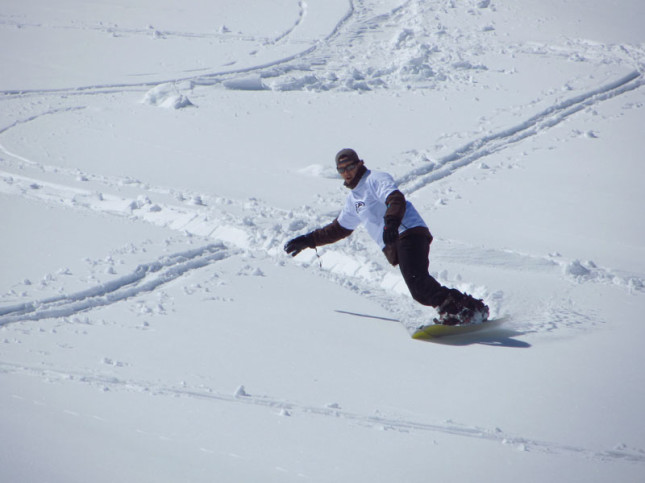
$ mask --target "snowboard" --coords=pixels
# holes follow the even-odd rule
[[[479,323],[456,325],[452,325],[432,324],[420,327],[412,334],[412,338],[419,340],[430,340],[436,338],[467,334],[498,326],[504,321],[503,317],[498,319],[492,319]]]

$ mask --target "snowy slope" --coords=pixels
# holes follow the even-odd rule
[[[0,17],[0,222],[4,232],[0,240],[0,481],[136,481],[163,482],[262,481],[641,481],[645,466],[645,435],[641,423],[645,394],[641,345],[645,304],[645,193],[642,189],[645,45],[642,2],[462,0],[291,0],[216,2],[137,1],[122,5],[60,0],[54,9],[48,2],[4,2]],[[441,282],[485,298],[494,316],[507,318],[501,328],[438,344],[411,340],[409,331],[433,318],[433,310],[413,303],[401,278],[362,230],[338,244],[288,258],[281,249],[287,239],[329,222],[337,215],[346,194],[333,168],[333,155],[342,147],[355,147],[369,168],[390,171],[434,232],[430,270]]]

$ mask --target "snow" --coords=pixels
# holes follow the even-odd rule
[[[642,481],[645,459],[643,354],[645,295],[645,239],[642,128],[645,119],[643,3],[638,1],[371,0],[190,2],[136,0],[119,4],[59,0],[54,8],[45,1],[4,1],[0,20],[0,224],[0,481],[14,482],[407,481]],[[361,228],[344,241],[290,258],[281,249],[288,239],[330,222],[339,212],[346,194],[332,164],[336,151],[354,147],[370,169],[390,171],[434,233],[429,270],[442,282],[486,299],[493,317],[506,318],[500,327],[435,344],[413,340],[409,333],[435,314],[412,301],[401,277]]]

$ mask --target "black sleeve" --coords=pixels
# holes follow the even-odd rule
[[[386,203],[387,209],[384,218],[392,218],[396,219],[400,222],[403,218],[405,214],[406,208],[406,201],[404,195],[399,191],[395,189],[386,199]]]
[[[345,228],[341,226],[336,218],[334,221],[327,225],[312,232],[312,235],[316,246],[320,246],[334,243],[350,235],[353,231]]]

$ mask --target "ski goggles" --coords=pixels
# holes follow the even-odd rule
[[[344,167],[337,167],[337,170],[339,174],[342,174],[346,172],[352,171],[357,168],[358,162],[359,161],[356,161]]]

